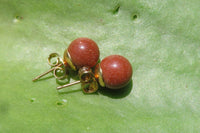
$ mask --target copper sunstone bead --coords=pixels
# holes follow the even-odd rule
[[[120,55],[112,55],[105,58],[101,61],[101,63],[96,66],[95,75],[95,76],[98,80],[99,84],[104,87],[112,89],[119,89],[127,85],[131,79],[132,75],[132,67],[129,61],[124,57]]]
[[[65,50],[64,57],[64,62],[68,63],[73,69],[78,69],[84,66],[89,67],[94,67],[98,61],[99,57],[99,49],[96,43],[92,40],[88,38],[78,38],[71,42],[71,43],[68,48],[68,49]],[[71,61],[71,65],[69,62]],[[69,60],[70,58],[70,61]]]

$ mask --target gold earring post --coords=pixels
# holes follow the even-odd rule
[[[59,90],[67,87],[70,86],[77,84],[81,82],[80,80],[74,82],[61,86],[60,86],[55,89]]]
[[[59,55],[60,54],[55,53],[51,53],[48,58],[48,60],[47,60],[49,65],[53,67],[54,68],[49,69],[48,71],[41,74],[33,79],[31,80],[34,81],[35,81],[47,74],[53,71],[59,67],[63,65],[62,60]],[[56,63],[54,64],[51,63],[51,61],[53,58],[57,58]]]
[[[54,70],[54,68],[51,69],[46,72],[42,74],[41,74],[33,79],[31,80],[34,81],[35,81],[47,74]]]
[[[56,68],[54,67],[48,70],[48,71],[41,74],[33,79],[31,80],[34,81],[35,81],[47,74],[51,72]],[[56,67],[58,67],[62,66],[62,64],[60,64]]]

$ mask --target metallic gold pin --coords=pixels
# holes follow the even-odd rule
[[[54,76],[58,79],[61,79],[65,77],[65,69],[63,68],[64,66],[64,64],[60,56],[58,55],[60,54],[55,53],[51,53],[48,58],[48,63],[52,68],[48,70],[48,71],[41,74],[33,79],[32,81],[35,81],[47,74],[53,71]],[[57,73],[58,69],[59,70],[63,71],[64,74],[62,76],[58,76]],[[56,58],[56,62],[55,63],[51,61]]]

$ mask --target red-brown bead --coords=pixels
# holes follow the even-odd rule
[[[96,43],[92,40],[88,38],[78,38],[71,42],[71,43],[68,48],[68,51],[70,55],[72,62],[77,68],[83,67],[84,66],[91,67],[96,66],[94,65],[98,62],[99,56],[99,49]]]
[[[100,65],[102,72],[103,79],[105,84],[107,88],[114,89],[118,89],[123,87],[128,84],[132,76],[132,67],[130,63],[125,57],[118,55],[112,55],[105,58],[101,61]]]

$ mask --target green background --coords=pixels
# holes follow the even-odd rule
[[[96,133],[111,132],[116,133],[129,132],[136,132],[143,133],[150,132],[154,133],[177,132],[185,133],[194,132],[200,132],[200,0],[170,0],[166,1],[156,0],[123,0],[117,1],[113,0],[44,0],[0,0],[0,113],[0,133],[15,132],[87,132]],[[56,52],[62,55],[64,51],[68,46],[70,42],[79,37],[88,37],[94,40],[98,44],[101,54],[100,59],[112,54],[119,54],[124,56],[131,62],[133,69],[133,73],[132,82],[122,91],[118,91],[114,92],[100,89],[97,94],[85,95],[80,89],[80,84],[64,89],[59,94],[55,88],[59,85],[54,78],[50,74],[43,80],[36,82],[32,82],[32,78],[49,69],[46,59],[50,53]]]

